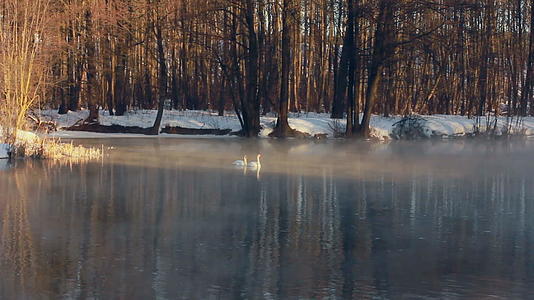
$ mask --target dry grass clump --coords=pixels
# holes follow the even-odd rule
[[[13,158],[23,158],[46,159],[59,159],[82,160],[87,160],[98,159],[102,157],[102,150],[95,148],[89,148],[81,146],[76,146],[71,143],[63,143],[59,140],[53,139],[42,139],[39,138],[31,140],[18,140],[15,144],[11,145],[11,152],[10,156]]]

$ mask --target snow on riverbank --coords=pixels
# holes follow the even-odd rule
[[[40,139],[37,135],[33,133],[28,131],[18,130],[17,132],[17,136],[16,145],[29,144],[34,144],[38,143]],[[11,151],[11,146],[2,142],[3,138],[0,134],[0,159],[7,159],[9,158],[9,154]],[[3,131],[1,126],[0,128],[0,133]]]
[[[5,144],[4,137],[0,136],[0,163],[10,158],[26,158],[49,159],[66,159],[83,160],[100,158],[103,155],[99,148],[86,148],[82,146],[76,146],[71,143],[62,143],[56,139],[41,138],[36,134],[32,132],[21,130],[17,130],[16,141],[12,144]],[[2,128],[0,126],[0,132],[2,132]]]
[[[221,117],[214,113],[202,111],[165,111],[162,123],[163,128],[168,125],[189,128],[218,129],[230,129],[234,131],[240,130],[240,124],[235,114],[231,113]],[[333,137],[335,128],[343,130],[346,124],[346,120],[333,121],[328,114],[310,113],[291,113],[289,119],[290,127],[313,135],[326,133],[329,137]],[[472,133],[475,129],[475,120],[462,116],[435,115],[431,116],[421,116],[427,120],[426,126],[433,135],[447,137],[454,136],[460,136]],[[101,111],[100,118],[101,124],[106,125],[115,124],[125,126],[151,127],[156,117],[156,110],[138,110],[129,112],[123,116],[110,116],[108,111]],[[54,109],[41,111],[42,119],[57,122],[59,128],[71,126],[80,120],[85,119],[88,115],[88,111],[84,110],[76,112],[70,112],[65,115],[59,115]],[[383,140],[389,138],[395,123],[399,121],[401,117],[389,117],[373,116],[371,120],[371,127],[374,136]],[[81,132],[60,131],[49,135],[56,137],[72,138],[139,137],[139,135],[125,134],[104,134]],[[259,135],[265,137],[271,132],[277,118],[273,114],[261,118],[261,123],[264,128]],[[528,135],[534,135],[534,118],[528,117],[523,120],[522,127]],[[506,117],[499,117],[497,127],[501,128],[506,125]],[[484,117],[481,123],[485,124],[486,120]],[[168,135],[173,137],[177,135]]]
[[[5,144],[0,144],[0,159],[5,159],[9,158],[8,152],[9,150],[9,145]]]

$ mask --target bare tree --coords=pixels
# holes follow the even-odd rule
[[[49,71],[47,63],[50,56],[50,48],[52,41],[52,33],[47,31],[49,23],[47,18],[49,11],[48,1],[42,0],[6,0],[0,7],[0,52],[0,117],[5,136],[10,143],[15,142],[18,129],[23,129],[28,111],[39,101],[44,93],[48,79]]]

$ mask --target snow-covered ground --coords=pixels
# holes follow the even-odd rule
[[[235,114],[231,113],[221,117],[214,113],[202,111],[165,111],[162,123],[163,128],[168,125],[189,128],[220,129],[231,129],[235,131],[240,130],[240,124]],[[314,135],[327,133],[329,137],[334,137],[335,127],[343,131],[347,120],[331,120],[329,114],[309,113],[300,113],[298,114],[290,114],[289,121],[291,128]],[[440,115],[421,116],[427,120],[426,126],[432,135],[445,137],[466,135],[474,131],[475,120],[462,116]],[[101,111],[100,120],[101,124],[106,125],[114,124],[128,126],[151,127],[155,119],[156,111],[152,110],[139,110],[129,112],[123,116],[110,116],[107,111]],[[44,110],[40,112],[42,120],[50,120],[56,122],[59,128],[71,126],[80,120],[88,117],[88,111],[84,110],[76,112],[70,112],[65,115],[59,115],[56,110]],[[393,125],[403,117],[391,117],[373,116],[371,120],[371,127],[374,136],[381,139],[388,139],[393,129]],[[105,134],[81,132],[60,131],[49,134],[54,137],[75,138],[108,137],[117,136],[126,137],[139,135],[123,134]],[[263,129],[259,135],[265,137],[271,132],[276,120],[274,114],[260,118]],[[521,127],[527,135],[534,135],[534,117],[523,118]],[[506,117],[498,117],[498,128],[503,128],[507,122]],[[480,123],[485,124],[485,117]],[[175,137],[177,135],[169,135]]]
[[[17,133],[17,139],[16,144],[38,144],[40,140],[40,139],[37,135],[33,133],[28,131],[18,130]],[[8,154],[11,147],[8,144],[2,143],[2,137],[0,134],[0,159],[7,159],[9,158],[9,154]],[[0,133],[3,131],[1,126],[0,128]]]
[[[0,144],[0,159],[5,159],[9,158],[8,153],[9,145],[5,144]]]

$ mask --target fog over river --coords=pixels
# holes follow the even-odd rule
[[[0,299],[369,299],[423,299],[432,298],[503,299],[534,298],[534,142],[512,142],[451,141],[379,144],[338,141],[320,142],[227,139],[156,139],[96,139],[75,141],[85,145],[104,147],[106,155],[102,160],[85,163],[38,161],[0,161]],[[232,162],[245,156],[254,161],[258,153],[262,154],[260,169],[235,168]]]

